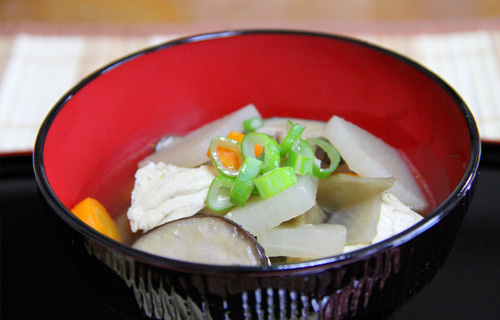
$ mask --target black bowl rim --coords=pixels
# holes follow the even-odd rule
[[[39,130],[35,144],[33,156],[33,164],[36,182],[41,193],[50,207],[55,211],[57,215],[87,239],[100,244],[120,254],[149,265],[161,268],[191,273],[230,276],[267,276],[311,273],[331,268],[338,268],[356,261],[363,260],[379,252],[392,249],[400,246],[421,234],[442,220],[466,195],[473,186],[476,179],[481,155],[481,146],[478,128],[473,115],[460,95],[447,83],[434,73],[415,61],[398,53],[374,44],[347,36],[310,31],[287,29],[240,29],[200,34],[180,38],[136,52],[115,61],[95,71],[80,81],[64,95],[53,107],[44,120]],[[447,199],[432,211],[427,217],[403,232],[383,241],[354,251],[330,257],[312,261],[272,266],[231,266],[211,265],[187,262],[157,256],[137,250],[113,240],[103,235],[89,227],[75,216],[62,204],[49,184],[44,167],[43,150],[46,136],[52,122],[56,117],[58,113],[73,96],[77,92],[94,79],[128,61],[149,53],[189,43],[243,36],[252,34],[265,34],[302,36],[327,38],[352,43],[385,54],[418,70],[440,86],[454,101],[462,113],[468,126],[471,144],[470,149],[470,157],[464,175],[458,185],[450,194]]]

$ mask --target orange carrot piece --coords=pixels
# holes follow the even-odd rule
[[[229,138],[235,140],[239,142],[241,142],[244,136],[244,134],[233,130],[226,136]]]
[[[244,136],[245,135],[241,133],[236,131],[231,131],[228,135],[227,137],[237,141],[241,142]],[[259,145],[255,145],[254,150],[254,152],[257,157],[262,153],[264,148],[263,147]]]
[[[225,167],[233,169],[239,168],[241,165],[238,155],[234,150],[232,150],[222,147],[218,146],[220,147],[217,147],[217,152],[222,163]],[[211,157],[209,149],[207,152],[207,156],[210,158]]]
[[[217,147],[217,152],[221,161],[224,166],[231,169],[235,169],[240,168],[241,164],[239,160],[238,154],[233,150],[227,149],[223,147]]]
[[[217,153],[218,153],[222,163],[225,167],[233,169],[240,167],[242,163],[239,162],[239,158],[237,154],[232,150],[227,149],[222,147],[217,147]],[[226,136],[229,138],[241,142],[245,134],[233,130]],[[255,155],[258,156],[263,152],[263,147],[257,144],[254,148]],[[210,159],[210,152],[211,151],[207,150],[207,155]]]
[[[256,156],[256,157],[260,156],[261,152],[262,153],[264,149],[261,145],[256,144],[254,147],[254,152]]]
[[[353,172],[340,172],[336,174],[342,174],[356,177],[360,177],[359,176],[357,173]]]
[[[121,237],[118,231],[118,229],[115,223],[112,219],[104,206],[98,201],[94,199],[90,198],[86,198],[71,209],[71,212],[77,216],[81,220],[88,225],[99,232],[117,241],[121,241]]]

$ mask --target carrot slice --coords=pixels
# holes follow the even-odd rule
[[[227,137],[237,141],[240,142],[241,142],[244,136],[244,134],[233,130],[233,131],[230,132]],[[261,153],[262,153],[264,149],[263,147],[259,145],[255,145],[254,150],[254,152],[257,158]]]
[[[240,167],[242,163],[239,162],[239,158],[237,154],[232,150],[227,149],[222,147],[218,147],[217,150],[222,163],[225,167],[233,169]],[[229,138],[241,142],[245,134],[233,130],[226,136]],[[263,151],[263,147],[259,145],[255,145],[254,151],[257,158]],[[210,153],[208,149],[207,155],[210,159]]]
[[[217,152],[221,161],[224,166],[231,169],[235,169],[240,167],[241,165],[238,155],[234,150],[232,150],[222,147],[218,146],[220,147],[217,147]],[[211,151],[207,150],[207,155],[209,158],[211,157],[210,152]]]
[[[235,169],[240,168],[241,164],[239,160],[238,154],[233,150],[227,149],[223,147],[218,147],[217,150],[219,156],[224,166],[231,169]]]
[[[81,220],[88,225],[99,232],[117,241],[121,241],[121,237],[118,231],[118,229],[115,223],[112,219],[104,206],[98,201],[92,198],[86,198],[71,209],[71,212]]]
[[[356,177],[360,177],[359,176],[357,173],[353,172],[340,172],[336,174],[342,174]]]
[[[244,136],[244,134],[233,130],[226,136],[229,138],[235,140],[239,142],[241,142]]]

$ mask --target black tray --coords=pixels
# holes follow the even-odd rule
[[[102,299],[74,269],[74,265],[64,259],[64,249],[54,239],[52,227],[47,221],[42,202],[38,194],[31,166],[31,154],[0,156],[1,268],[1,319],[137,319],[142,317],[135,314],[127,314],[121,310],[115,310],[110,302],[115,298]],[[475,196],[449,258],[432,282],[393,315],[390,320],[453,319],[500,319],[500,219],[500,144],[484,144],[479,179]]]

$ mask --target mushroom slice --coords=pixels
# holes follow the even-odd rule
[[[193,216],[173,221],[152,229],[143,235],[133,244],[133,248],[164,257],[191,262],[219,265],[249,265],[253,266],[270,264],[263,248],[259,245],[254,236],[249,233],[233,222],[218,216]]]

